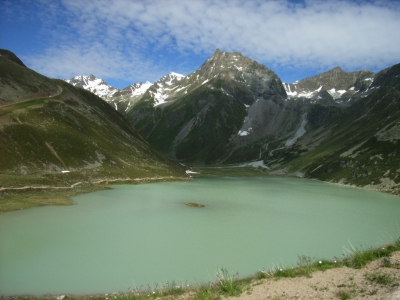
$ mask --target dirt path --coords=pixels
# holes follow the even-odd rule
[[[38,96],[37,94],[32,95],[32,96],[20,99],[14,100],[10,100],[7,102],[12,102],[12,103],[1,105],[0,104],[0,108],[6,107],[21,103],[29,101],[36,99],[43,98],[52,98],[58,96],[62,93],[63,90],[62,87],[61,87],[57,85],[57,91],[54,92],[54,93],[47,96],[45,95]]]
[[[188,180],[191,178],[181,177],[146,177],[144,178],[125,178],[107,179],[103,179],[95,181],[77,182],[69,186],[63,186],[59,187],[40,185],[42,186],[34,186],[12,187],[0,187],[0,191],[15,190],[39,189],[71,189],[78,185],[85,184],[98,184],[102,183],[121,182],[144,182],[151,181],[168,180],[175,179],[184,180]]]
[[[78,185],[82,184],[82,182],[78,182],[71,185],[72,186],[61,187],[43,186],[45,185],[39,186],[32,186],[14,187],[16,188],[10,187],[2,187],[1,186],[0,191],[13,190],[17,190],[34,189],[69,189],[73,188]]]

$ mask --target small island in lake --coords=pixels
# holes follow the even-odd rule
[[[185,205],[192,207],[201,208],[205,207],[205,205],[192,202],[185,202]]]

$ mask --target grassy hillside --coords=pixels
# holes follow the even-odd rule
[[[154,149],[127,123],[123,116],[104,101],[90,92],[72,86],[60,80],[52,80],[13,62],[0,57],[0,79],[3,84],[12,81],[15,87],[28,90],[26,99],[9,103],[0,107],[0,193],[4,194],[6,188],[14,188],[26,186],[39,187],[43,186],[60,187],[70,186],[79,182],[94,182],[102,180],[131,179],[161,177],[169,178],[186,177],[184,169]],[[37,79],[43,81],[42,93],[49,93],[50,96],[36,98],[36,90],[27,89],[30,83],[25,81],[31,81]],[[3,70],[14,70],[11,75]],[[18,77],[18,80],[13,78],[12,74]],[[54,87],[57,92],[53,93]]]

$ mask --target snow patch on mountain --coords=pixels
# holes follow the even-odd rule
[[[316,94],[320,92],[323,86],[322,85],[317,89],[313,91],[297,91],[297,82],[296,82],[291,85],[294,85],[294,90],[292,91],[290,84],[286,83],[283,83],[283,86],[285,90],[288,97],[293,98],[293,97],[306,98],[310,99],[314,97]]]
[[[156,82],[154,85],[156,88],[156,92],[152,91],[150,92],[154,100],[154,107],[164,104],[169,96],[173,93],[175,93],[187,87],[188,86],[181,86],[180,83],[186,76],[174,72],[170,72],[170,73],[166,75]]]
[[[259,168],[259,167],[268,169],[270,168],[266,165],[265,165],[263,160],[260,160],[256,161],[248,162],[236,165],[234,166],[237,167],[248,167]]]
[[[337,99],[341,98],[342,95],[348,91],[344,90],[340,90],[336,91],[335,88],[333,88],[327,91],[327,92],[331,95],[333,99]]]
[[[293,137],[287,140],[286,139],[285,146],[288,147],[294,144],[297,140],[299,138],[305,134],[306,133],[305,126],[307,122],[307,113],[304,113],[302,117],[302,121],[299,128],[297,130]]]
[[[130,86],[129,88],[131,89],[131,97],[136,96],[143,95],[152,84],[152,83],[149,82],[147,80],[146,82],[142,84],[142,83],[135,84]]]
[[[184,75],[173,72],[170,72],[170,73],[163,77],[160,81],[162,80],[163,81],[168,85],[172,85],[174,82],[175,81],[179,81],[185,77]]]
[[[163,93],[163,90],[157,90],[157,92],[150,92],[154,98],[155,102],[154,101],[154,106],[157,106],[165,103],[166,98],[167,100],[168,95],[167,93]]]
[[[252,130],[252,127],[251,127],[246,130],[240,130],[238,133],[239,136],[246,136],[250,134],[251,134]]]

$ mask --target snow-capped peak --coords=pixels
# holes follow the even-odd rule
[[[85,89],[89,91],[106,100],[113,96],[119,90],[116,88],[107,84],[103,79],[95,77],[92,73],[88,76],[81,75],[73,77],[70,79],[65,81],[75,86],[84,88]]]
[[[186,77],[184,75],[173,72],[171,72],[169,73],[161,78],[161,79],[157,81],[157,84],[161,86],[164,84],[168,85],[168,86],[173,84],[174,83],[181,80]]]
[[[174,77],[179,80],[180,80],[186,76],[183,75],[178,73],[172,72],[171,72],[168,74],[172,77]]]

